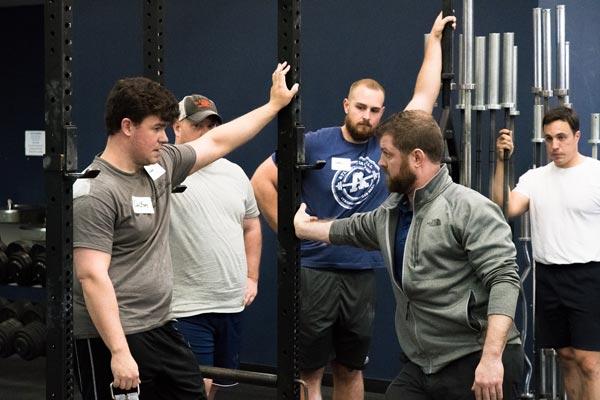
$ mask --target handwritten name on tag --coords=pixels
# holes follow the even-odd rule
[[[140,197],[132,196],[132,204],[134,213],[139,214],[154,214],[154,211],[151,199],[150,197]]]

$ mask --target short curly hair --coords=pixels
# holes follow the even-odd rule
[[[121,121],[125,118],[131,119],[134,124],[139,124],[147,117],[151,115],[159,117],[163,122],[172,123],[177,119],[179,112],[178,103],[174,95],[167,89],[156,82],[144,77],[132,77],[118,80],[109,93],[107,99],[105,109],[105,122],[108,136],[112,135],[121,129]]]

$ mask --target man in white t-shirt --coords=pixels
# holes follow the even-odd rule
[[[530,211],[533,255],[536,265],[536,343],[542,348],[555,348],[558,352],[565,385],[569,399],[584,400],[600,399],[600,242],[600,161],[582,155],[577,149],[580,136],[578,115],[567,107],[558,107],[547,112],[543,120],[544,135],[548,156],[551,162],[545,166],[530,170],[520,177],[518,184],[509,194],[508,205],[508,218]],[[513,151],[512,133],[504,128],[497,140],[497,159],[492,199],[498,204],[503,204],[503,150]]]
[[[172,196],[171,211],[170,244],[173,269],[173,295],[170,315],[178,320],[177,327],[189,342],[199,364],[232,369],[239,369],[239,354],[242,331],[242,321],[241,312],[252,303],[257,293],[262,239],[258,208],[250,181],[242,168],[224,158],[220,158],[186,178],[183,184],[188,188],[182,193]],[[179,103],[180,113],[178,119],[173,126],[177,144],[187,143],[200,137],[223,122],[213,101],[202,95],[194,94],[184,97]],[[204,378],[208,400],[214,399],[218,386],[234,386],[234,381],[220,379],[215,381]]]

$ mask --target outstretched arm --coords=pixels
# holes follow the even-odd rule
[[[452,23],[455,28],[456,17],[452,16],[442,17],[441,11],[433,25],[426,47],[423,62],[417,77],[413,96],[405,110],[422,110],[431,113],[434,105],[439,94],[441,83],[442,59],[441,41],[443,29],[447,23]]]
[[[199,138],[188,143],[196,152],[196,162],[191,170],[190,174],[220,158],[251,139],[259,132],[276,116],[279,111],[289,103],[298,90],[298,84],[294,84],[291,89],[286,86],[285,77],[290,68],[287,62],[279,63],[272,76],[272,86],[270,92],[270,98],[268,103],[252,111],[225,124],[218,126]]]
[[[328,243],[330,243],[329,235],[331,227],[333,221],[320,221],[317,217],[306,214],[306,204],[302,203],[296,213],[294,219],[294,224],[296,236],[301,239],[313,240]]]

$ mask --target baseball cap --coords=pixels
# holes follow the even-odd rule
[[[209,116],[214,115],[218,119],[219,123],[222,123],[222,119],[218,112],[214,102],[206,97],[198,94],[193,94],[184,97],[179,103],[179,107],[180,111],[179,120],[180,121],[186,118],[194,122],[200,122]]]

